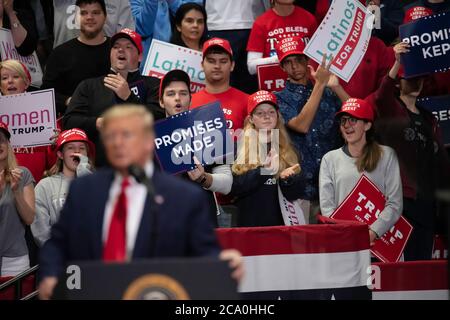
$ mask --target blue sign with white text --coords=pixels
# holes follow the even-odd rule
[[[442,72],[450,69],[450,13],[443,13],[421,18],[413,22],[401,25],[399,29],[401,40],[410,44],[410,52],[402,54],[401,61],[405,69],[405,78],[429,74],[429,73]]]
[[[194,155],[202,165],[208,165],[216,163],[222,164],[226,156],[233,155],[233,142],[227,128],[225,117],[219,102],[217,101],[164,119],[155,123],[155,145],[156,155],[164,171],[174,174],[191,170],[195,168],[193,157]]]
[[[450,95],[446,95],[444,96],[439,96],[422,98],[417,100],[417,105],[422,107],[427,110],[433,113],[437,120],[442,131],[444,145],[450,145]]]

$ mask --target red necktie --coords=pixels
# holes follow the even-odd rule
[[[118,262],[125,261],[126,257],[126,230],[127,208],[127,199],[125,191],[129,184],[128,178],[124,178],[124,180],[122,181],[120,193],[116,204],[113,213],[106,242],[104,247],[103,256],[103,261],[116,261]]]

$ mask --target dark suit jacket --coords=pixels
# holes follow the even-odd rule
[[[149,197],[147,197],[133,253],[132,259],[160,257],[217,256],[220,250],[208,212],[208,201],[200,188],[176,178],[155,170],[152,179],[156,195],[160,195],[165,199],[162,204],[150,204]],[[104,212],[110,188],[114,178],[114,171],[110,169],[105,169],[88,176],[78,178],[72,182],[66,202],[61,212],[59,220],[53,227],[51,233],[51,239],[46,242],[42,249],[40,259],[40,276],[58,276],[63,272],[67,262],[79,260],[101,260],[103,251],[102,232]],[[157,218],[156,241],[152,241],[153,228],[155,213]]]

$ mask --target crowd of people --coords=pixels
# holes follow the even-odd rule
[[[404,252],[404,260],[431,260],[435,232],[441,231],[438,206],[434,196],[437,189],[450,187],[450,162],[437,121],[431,113],[417,105],[418,97],[450,94],[450,71],[412,78],[404,78],[399,57],[408,52],[408,44],[398,41],[398,26],[412,21],[414,8],[421,7],[428,14],[450,12],[450,0],[393,1],[387,0],[360,1],[365,5],[380,9],[380,28],[374,29],[364,57],[348,83],[331,73],[325,54],[321,65],[309,60],[303,50],[328,10],[331,1],[258,0],[201,1],[169,0],[72,0],[56,1],[0,0],[0,26],[10,29],[17,52],[25,56],[37,51],[44,71],[41,88],[31,88],[31,76],[25,65],[16,60],[5,60],[0,63],[1,95],[6,96],[39,89],[54,89],[58,127],[48,147],[12,148],[7,124],[0,121],[0,276],[16,275],[35,263],[32,251],[42,249],[44,276],[55,276],[65,248],[71,252],[67,257],[112,260],[131,258],[137,235],[136,220],[130,228],[120,231],[113,207],[125,194],[125,189],[143,192],[124,169],[135,161],[141,161],[149,177],[163,170],[152,160],[153,143],[134,139],[142,134],[126,130],[134,125],[132,119],[144,120],[142,137],[152,138],[151,122],[170,117],[219,100],[229,129],[235,140],[234,161],[203,166],[194,156],[194,169],[175,178],[184,181],[178,190],[205,203],[186,207],[187,216],[173,217],[172,224],[186,224],[188,244],[171,243],[155,246],[155,256],[188,256],[220,254],[212,231],[214,227],[249,227],[286,225],[281,201],[303,201],[300,213],[306,223],[317,224],[317,215],[330,216],[351,191],[362,174],[366,175],[387,199],[386,206],[369,229],[369,239],[372,244],[394,225],[402,214],[415,228]],[[202,68],[205,75],[205,88],[191,93],[191,80],[186,72],[174,69],[160,79],[140,74],[153,38],[202,52]],[[94,194],[105,199],[105,217],[100,244],[104,245],[104,253],[82,254],[80,250],[88,250],[88,241],[78,247],[69,241],[75,236],[70,227],[86,230],[73,212],[86,210],[88,203],[71,196],[69,190],[76,179],[74,191],[89,200]],[[256,66],[277,63],[288,77],[283,90],[274,93],[257,89]],[[94,190],[94,176],[107,180],[102,167],[116,168],[116,176],[110,173],[111,193]],[[168,204],[158,204],[169,210],[176,210],[177,197],[167,195]],[[125,244],[112,238],[113,229],[120,235],[125,232]],[[235,253],[225,253],[226,258],[237,265]],[[144,210],[144,202],[139,200],[133,210]],[[164,245],[180,246],[164,254]],[[193,221],[198,221],[205,234],[192,226]],[[169,232],[181,232],[182,227],[167,227]],[[164,190],[170,185],[158,182]],[[61,211],[66,215],[59,223]],[[130,151],[133,146],[142,153]]]

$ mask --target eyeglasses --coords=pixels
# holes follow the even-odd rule
[[[276,117],[277,115],[277,111],[273,110],[271,110],[267,112],[263,111],[257,111],[253,113],[253,115],[259,118],[271,117]]]
[[[340,125],[344,127],[348,120],[349,125],[353,126],[357,123],[358,119],[351,117],[341,117],[340,120]]]

